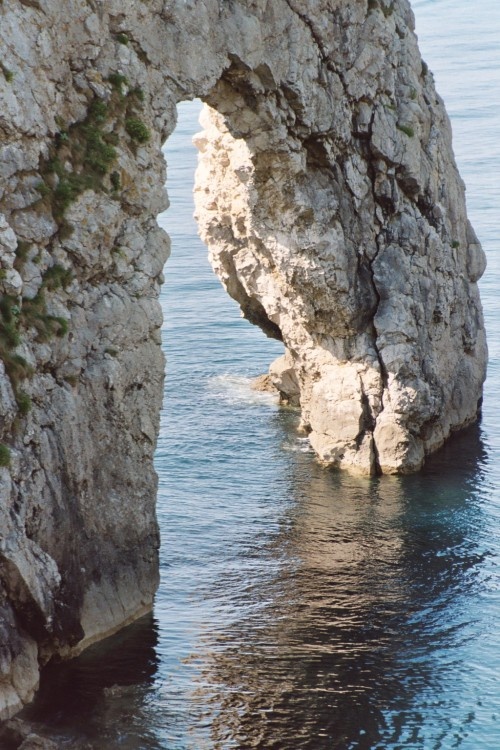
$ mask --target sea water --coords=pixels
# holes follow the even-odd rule
[[[158,220],[172,236],[172,256],[165,269],[163,343],[167,359],[167,379],[156,465],[159,476],[158,512],[162,535],[161,582],[153,614],[68,665],[48,670],[31,716],[64,748],[81,739],[97,750],[216,750],[257,748],[287,750],[395,750],[399,748],[493,750],[500,748],[500,602],[499,579],[500,525],[500,341],[496,302],[500,294],[500,4],[495,0],[414,0],[422,54],[432,70],[453,122],[455,152],[467,189],[469,215],[487,253],[489,266],[481,287],[489,337],[490,361],[482,423],[457,436],[417,476],[366,480],[335,474],[317,467],[306,441],[296,434],[297,413],[250,389],[250,379],[261,373],[283,349],[243,320],[212,274],[193,219],[192,187],[196,156],[190,140],[197,128],[198,102],[179,105],[179,125],[166,146],[171,209]]]

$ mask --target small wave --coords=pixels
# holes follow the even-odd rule
[[[278,403],[278,395],[253,389],[252,385],[255,379],[238,375],[224,374],[209,378],[208,383],[209,390],[218,398],[228,403],[237,404],[259,405],[266,404],[275,407]]]

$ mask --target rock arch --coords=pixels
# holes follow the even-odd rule
[[[150,609],[156,587],[158,534],[154,510],[156,479],[152,464],[162,392],[163,364],[159,343],[160,313],[157,298],[169,243],[154,221],[165,202],[161,146],[175,126],[176,102],[199,96],[209,104],[197,187],[199,223],[223,283],[251,320],[286,342],[287,361],[275,378],[284,394],[293,380],[300,393],[304,424],[321,461],[362,473],[412,471],[455,430],[476,419],[485,369],[486,345],[476,282],[485,267],[482,251],[466,216],[463,186],[454,163],[448,119],[417,46],[412,12],[406,0],[296,2],[292,0],[112,0],[105,4],[92,0],[4,1],[0,6],[0,33],[5,51],[0,70],[0,230],[1,358],[0,371],[1,619],[0,716],[8,716],[34,695],[40,666],[55,654],[68,656]]]

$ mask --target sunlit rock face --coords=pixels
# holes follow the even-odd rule
[[[240,303],[244,315],[271,335],[282,337],[299,386],[302,423],[321,462],[361,474],[411,472],[420,469],[426,455],[441,446],[450,433],[476,420],[485,372],[486,346],[477,282],[484,269],[484,255],[466,216],[463,186],[453,160],[450,125],[430,74],[421,59],[413,29],[413,16],[407,4],[336,3],[296,5],[298,24],[284,14],[283,26],[294,29],[294,64],[283,73],[282,67],[256,65],[246,58],[232,65],[208,97],[202,120],[203,131],[195,140],[201,153],[195,192],[200,230],[209,247],[212,264],[229,293]],[[286,399],[288,390],[278,374],[274,382]]]
[[[359,2],[172,0],[88,2],[81,0],[3,1],[0,5],[0,450],[0,718],[13,714],[36,691],[39,667],[55,655],[68,656],[150,609],[157,584],[156,476],[153,467],[163,380],[158,295],[169,242],[154,220],[166,204],[161,146],[175,127],[176,102],[198,96],[207,102],[199,144],[201,158],[196,187],[198,219],[217,274],[250,320],[286,344],[286,359],[271,372],[284,397],[301,404],[303,425],[321,462],[360,473],[413,471],[450,433],[476,419],[487,356],[476,282],[485,267],[481,248],[466,218],[463,187],[453,161],[449,122],[416,46],[411,9],[405,0]]]

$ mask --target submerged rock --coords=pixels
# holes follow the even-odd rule
[[[285,343],[287,361],[271,369],[271,377],[284,398],[302,407],[302,423],[321,462],[360,473],[412,471],[455,430],[476,419],[485,372],[486,344],[476,281],[484,270],[484,255],[466,217],[463,186],[453,159],[449,121],[418,50],[411,9],[406,0],[364,2],[275,0],[123,3],[50,0],[26,3],[4,0],[0,5],[0,424],[0,718],[9,717],[34,696],[40,667],[54,656],[70,656],[150,609],[158,581],[158,532],[155,514],[156,477],[153,466],[163,382],[158,295],[170,243],[154,219],[165,206],[165,167],[160,148],[175,126],[176,102],[198,96],[206,102],[196,190],[198,219],[217,273],[248,319]]]
[[[28,723],[17,719],[12,719],[4,723],[0,730],[0,738],[1,746],[7,750],[57,750],[57,745],[49,739],[37,734],[33,727]],[[85,750],[83,747],[78,750]]]
[[[253,379],[251,383],[251,388],[256,391],[277,394],[277,391],[273,383],[269,374],[263,374]]]

